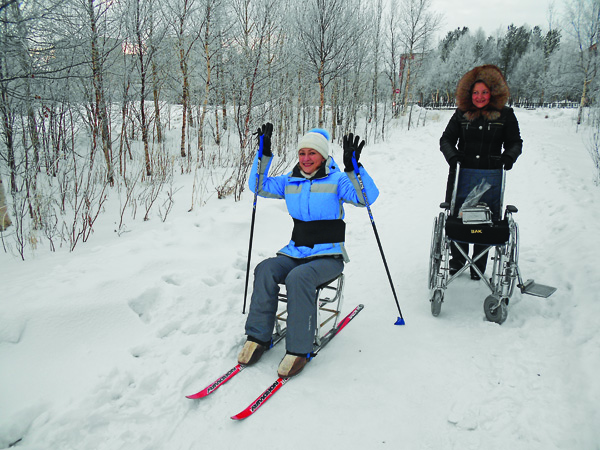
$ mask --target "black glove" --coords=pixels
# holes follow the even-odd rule
[[[502,154],[500,159],[502,166],[503,164],[504,169],[508,171],[508,170],[512,169],[514,162],[513,158],[505,153],[503,154]]]
[[[259,128],[255,134],[259,136],[259,146],[260,144],[260,136],[263,136],[263,155],[269,157],[273,156],[271,149],[271,138],[273,129],[273,125],[270,123],[266,123]]]
[[[460,163],[462,164],[464,160],[464,154],[458,153],[454,155],[453,155],[448,162],[449,166],[452,168],[456,168],[458,163]]]
[[[360,138],[359,136],[355,136],[351,133],[344,136],[343,139],[343,152],[344,150],[343,159],[346,172],[354,171],[353,158],[354,157],[358,163],[360,156],[362,150],[366,142],[363,139],[359,144]]]

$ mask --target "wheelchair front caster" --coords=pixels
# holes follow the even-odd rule
[[[441,310],[441,306],[443,299],[443,291],[440,289],[436,289],[434,292],[433,298],[431,300],[431,312],[434,317],[436,317],[440,314]]]
[[[488,321],[497,323],[502,324],[506,320],[508,311],[507,310],[507,299],[499,299],[491,294],[485,299],[484,304],[484,310],[486,317]]]

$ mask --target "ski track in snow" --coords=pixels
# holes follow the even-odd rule
[[[134,232],[70,254],[41,255],[26,263],[14,262],[0,277],[11,306],[0,317],[0,359],[3,369],[0,397],[0,447],[22,439],[15,449],[163,449],[304,448],[510,449],[600,449],[597,376],[600,344],[596,322],[600,314],[600,277],[595,263],[599,245],[600,192],[592,182],[592,165],[569,119],[572,111],[516,111],[524,141],[524,152],[507,179],[506,203],[517,205],[520,236],[520,268],[524,278],[559,287],[548,300],[524,295],[516,290],[510,302],[508,320],[501,326],[484,321],[483,302],[489,290],[465,276],[448,286],[440,317],[431,317],[426,282],[432,223],[444,194],[447,170],[437,142],[452,112],[427,111],[427,126],[393,132],[386,143],[366,147],[362,160],[382,192],[372,211],[407,325],[393,326],[398,313],[366,210],[347,206],[347,246],[352,262],[346,266],[345,313],[361,302],[366,308],[297,378],[290,381],[255,417],[239,423],[229,420],[276,378],[276,368],[286,348],[282,343],[206,400],[190,401],[183,396],[197,391],[233,366],[244,338],[242,309],[252,197],[247,191],[240,203],[213,200],[193,214],[173,216],[165,224],[137,226]],[[258,199],[252,266],[275,253],[289,239],[291,221],[282,202]],[[333,156],[341,163],[341,150],[337,148]]]

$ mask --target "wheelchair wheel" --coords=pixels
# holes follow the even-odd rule
[[[506,263],[503,268],[502,275],[503,282],[509,288],[501,291],[500,296],[508,299],[512,296],[516,283],[519,254],[518,227],[514,221],[511,221],[511,227],[510,238],[506,246]]]
[[[434,317],[440,316],[439,315],[441,311],[441,306],[443,299],[444,293],[443,295],[443,290],[439,289],[435,289],[433,297],[431,300],[431,312]]]
[[[495,296],[491,295],[485,299],[484,304],[484,310],[486,317],[488,321],[497,323],[502,324],[506,320],[508,311],[507,310],[507,303],[506,299],[502,299],[499,301]]]
[[[434,219],[434,224],[432,232],[429,267],[429,289],[434,289],[436,278],[440,270],[442,255],[442,243],[445,221],[445,213],[440,213],[438,217]]]

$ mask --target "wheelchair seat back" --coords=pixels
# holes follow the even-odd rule
[[[460,242],[490,245],[498,245],[507,242],[509,238],[509,226],[507,220],[502,220],[502,214],[505,180],[503,169],[493,169],[489,170],[479,169],[465,169],[458,166],[450,208],[450,214],[446,223],[446,233],[451,240]],[[489,188],[483,193],[478,201],[479,206],[465,208],[466,212],[461,210],[470,193],[483,182],[489,184]],[[467,220],[467,213],[475,214],[481,217],[485,212],[490,220]]]
[[[504,190],[504,169],[493,169],[489,170],[479,169],[466,169],[458,167],[455,181],[450,214],[453,217],[457,217],[462,206],[469,195],[475,188],[483,182],[489,184],[490,188],[483,194],[477,203],[485,203],[488,207],[492,216],[492,221],[497,221],[501,219]]]

